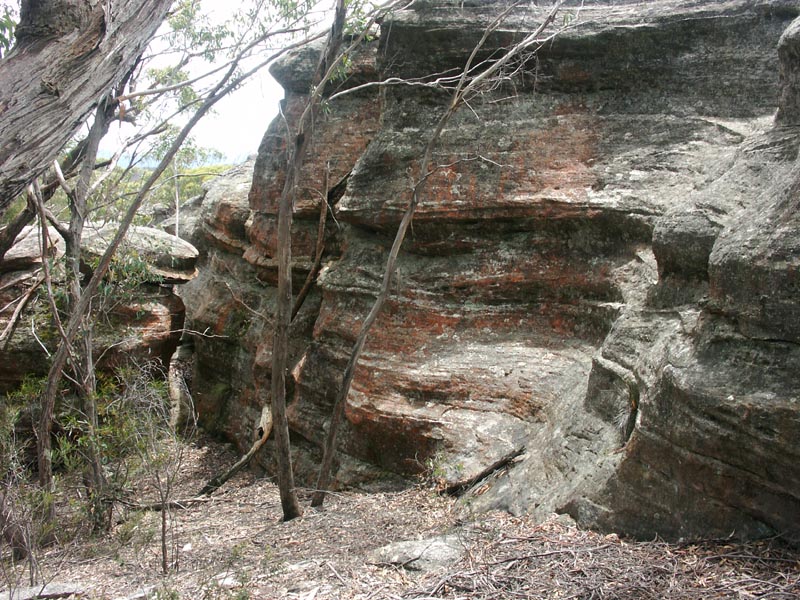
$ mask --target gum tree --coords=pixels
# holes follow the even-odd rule
[[[224,97],[239,88],[248,78],[291,48],[307,43],[309,3],[260,0],[242,3],[232,21],[223,25],[202,20],[196,0],[179,0],[168,14],[169,1],[130,0],[111,3],[76,0],[25,1],[22,6],[16,46],[0,64],[0,212],[5,210],[12,196],[27,185],[31,201],[28,213],[39,213],[42,230],[48,218],[65,239],[68,249],[68,312],[61,323],[56,315],[58,339],[40,401],[40,415],[35,425],[39,484],[47,493],[54,489],[51,436],[57,401],[65,378],[69,379],[74,391],[89,403],[82,409],[87,418],[86,435],[92,438],[95,386],[91,336],[92,305],[126,233],[153,188],[186,143],[194,126]],[[98,170],[97,147],[111,120],[135,122],[139,127],[124,146],[132,165],[156,148],[159,157],[135,191],[124,198],[115,195],[120,180],[113,169],[121,154],[122,148],[104,170]],[[117,202],[119,226],[87,282],[79,278],[81,232],[95,205]],[[44,208],[43,186],[36,179],[50,164],[71,208],[70,226],[61,226]],[[53,158],[94,108],[95,114],[88,124],[90,133],[78,146],[83,149],[71,162],[77,181],[74,185]],[[104,484],[99,456],[89,448],[89,465],[94,485]],[[145,52],[145,44],[165,16],[169,18],[170,30],[158,36],[153,50]],[[146,67],[148,55],[175,59],[168,66]],[[205,63],[205,71],[197,75],[196,63]],[[106,73],[104,60],[118,67]]]
[[[116,86],[134,67],[149,41],[166,16],[172,0],[119,0],[112,3],[98,0],[23,0],[20,9],[20,20],[15,33],[15,46],[0,62],[0,216],[4,213],[8,205],[30,183],[47,169],[104,96]]]

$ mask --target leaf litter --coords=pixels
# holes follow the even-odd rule
[[[271,480],[242,472],[207,500],[169,511],[167,540],[170,573],[161,574],[160,513],[121,508],[112,531],[103,536],[87,537],[44,550],[38,558],[40,572],[46,582],[69,582],[78,593],[63,597],[101,599],[294,599],[298,600],[555,599],[800,599],[800,551],[777,539],[740,544],[726,539],[673,545],[659,540],[641,542],[578,529],[568,517],[555,515],[543,522],[499,512],[468,515],[458,501],[422,484],[403,491],[375,493],[341,492],[329,494],[322,509],[308,508],[312,490],[298,490],[305,515],[288,523],[282,522],[278,490]],[[405,566],[375,560],[375,550],[394,542],[432,539],[445,535],[461,544],[460,558],[433,570],[413,569],[413,557]],[[228,447],[207,440],[188,448],[175,498],[188,498],[212,476],[237,458]],[[4,589],[0,598],[8,598],[8,568]]]

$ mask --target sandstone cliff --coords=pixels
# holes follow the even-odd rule
[[[798,2],[746,0],[714,2],[665,0],[645,3],[596,1],[564,9],[569,28],[525,63],[525,72],[470,103],[445,130],[400,265],[390,300],[372,331],[349,398],[337,477],[341,485],[409,477],[430,469],[452,490],[465,491],[471,508],[501,507],[514,512],[568,512],[584,525],[649,537],[800,535],[800,411],[800,333],[797,150],[800,139],[798,97]],[[290,419],[300,480],[311,482],[348,351],[376,293],[389,245],[410,193],[419,155],[449,96],[424,87],[357,87],[387,77],[417,78],[461,66],[500,5],[496,2],[427,2],[384,21],[379,38],[354,58],[351,77],[329,92],[352,91],[333,100],[315,135],[297,207],[293,243],[297,289],[312,266],[319,209],[328,211],[324,265],[293,326]],[[243,165],[208,191],[193,239],[205,245],[204,268],[184,292],[191,328],[208,334],[197,339],[194,397],[205,424],[249,446],[269,390],[276,203],[283,181],[285,126],[277,120],[266,134],[254,164]],[[287,94],[283,113],[292,121],[302,108],[316,54],[311,47],[273,69]],[[536,26],[545,9],[518,9],[494,36],[486,56]]]

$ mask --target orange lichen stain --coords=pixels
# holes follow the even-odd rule
[[[530,131],[519,144],[520,150],[504,156],[501,161],[511,167],[501,170],[498,188],[502,190],[500,198],[507,194],[519,195],[528,194],[535,201],[534,194],[549,190],[567,194],[576,199],[586,199],[586,190],[598,181],[589,164],[597,157],[598,136],[596,119],[576,113],[555,117],[549,120],[549,126],[538,130]]]
[[[523,420],[543,420],[542,415],[542,408],[539,403],[534,398],[531,394],[527,393],[509,398],[504,407],[504,412]]]
[[[560,316],[553,316],[550,320],[550,324],[554,331],[562,333],[567,331],[565,320]]]
[[[319,194],[325,195],[326,182],[330,188],[340,182],[347,174],[366,148],[378,129],[380,110],[379,100],[372,98],[358,102],[345,113],[334,111],[330,119],[347,121],[347,126],[324,127],[316,131],[308,150],[308,158],[301,167],[300,183],[295,204],[295,215],[303,218],[317,213]],[[261,172],[256,172],[250,196],[250,204],[254,209],[276,214],[285,181],[286,136],[274,133],[261,149],[261,156],[269,156],[270,168],[266,169],[266,176]],[[293,129],[302,114],[303,102],[298,100],[298,96],[293,96],[285,113],[288,122]]]
[[[227,322],[234,305],[231,303],[226,304],[226,305],[219,307],[218,316],[214,324],[213,330],[215,334],[220,335],[224,334],[225,328]]]
[[[412,304],[391,301],[386,303],[389,310],[382,311],[371,330],[370,337],[367,343],[367,347],[383,354],[407,355],[424,353],[426,344],[431,340],[452,331],[461,320],[461,315],[445,314],[441,312],[432,310],[425,310]]]

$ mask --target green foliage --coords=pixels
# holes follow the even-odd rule
[[[105,278],[100,284],[97,291],[98,301],[96,305],[101,317],[108,318],[110,313],[120,304],[133,303],[141,296],[141,286],[146,283],[158,283],[161,278],[153,273],[145,257],[136,249],[127,244],[123,243],[113,257]],[[99,262],[99,256],[91,266],[92,270],[96,268]]]
[[[27,435],[20,438],[17,434],[17,430],[24,412],[30,405],[30,398],[36,398],[43,387],[43,379],[27,376],[17,390],[7,395],[4,401],[0,405],[0,465],[4,465],[0,474],[0,480],[13,481],[25,479],[28,466],[24,457],[28,454],[32,441]]]
[[[231,165],[223,164],[216,164],[214,165],[198,166],[186,168],[179,171],[179,181],[181,198],[188,199],[199,195],[203,193],[203,184],[213,180],[223,173],[231,168]]]
[[[345,27],[345,35],[353,36],[360,35],[368,25],[368,15],[375,5],[369,0],[346,0],[345,4],[348,15]],[[369,41],[374,37],[368,32],[365,39]]]
[[[106,278],[110,284],[124,289],[131,290],[148,281],[153,281],[154,276],[150,272],[149,267],[147,262],[138,251],[134,248],[127,246],[115,255],[107,272]]]
[[[0,226],[8,224],[26,207],[26,201],[24,195],[20,194],[15,198],[0,217]]]
[[[313,9],[315,2],[308,0],[274,0],[274,4],[277,10],[277,15],[279,19],[288,23],[292,23],[303,19]]]
[[[189,80],[188,72],[176,65],[160,68],[151,68],[147,70],[147,75],[153,86],[160,87],[168,87],[183,84]],[[180,105],[185,106],[194,103],[199,97],[196,91],[189,85],[183,85],[173,92]]]
[[[13,47],[15,38],[15,30],[17,25],[18,15],[15,7],[4,2],[2,6],[0,14],[0,58],[7,54],[9,50]]]
[[[234,33],[232,29],[224,25],[218,26],[213,25],[208,16],[201,11],[201,3],[197,0],[181,0],[173,6],[173,10],[167,21],[171,30],[167,37],[167,41],[171,48],[188,50],[194,53],[199,50],[200,56],[208,62],[213,62],[216,58],[218,53],[232,37]]]
[[[188,138],[173,159],[174,163],[179,170],[211,163],[218,163],[222,158],[222,154],[215,150],[198,146],[192,138]],[[164,157],[180,131],[180,128],[174,125],[166,125],[163,131],[156,139],[152,147],[152,155],[155,160],[159,161]]]
[[[178,591],[165,585],[165,586],[156,590],[156,600],[180,600],[180,595]]]
[[[93,401],[97,411],[97,426],[93,429],[84,411],[86,401],[71,393],[67,386],[59,395],[60,400],[56,407],[52,459],[62,479],[71,480],[82,475],[89,461],[90,451],[97,450],[108,483],[106,493],[119,497],[132,496],[131,483],[135,478],[155,469],[172,469],[176,452],[170,441],[176,439],[170,424],[169,398],[163,374],[156,364],[122,366],[113,377],[99,373]],[[32,471],[30,457],[34,456],[29,428],[37,422],[36,408],[46,380],[29,378],[0,404],[0,460],[3,467],[0,483],[15,490],[14,499],[27,515],[45,514],[44,509],[55,500],[53,494],[43,494],[37,485],[28,486]],[[86,516],[97,508],[88,499],[73,498],[74,506]],[[57,494],[64,494],[68,489],[57,488]],[[37,536],[44,536],[47,532],[39,530]]]
[[[444,490],[453,479],[457,480],[463,477],[464,467],[462,463],[454,463],[449,460],[446,453],[441,449],[424,461],[424,470],[421,476],[424,485],[428,485],[439,491]]]
[[[130,515],[117,526],[114,531],[114,534],[120,546],[126,546],[133,543],[135,539],[142,529],[141,525],[143,520],[143,513],[137,512]]]

